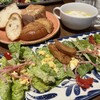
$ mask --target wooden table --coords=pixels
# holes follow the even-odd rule
[[[53,39],[66,36],[71,36],[76,34],[83,33],[87,32],[100,30],[100,28],[97,28],[91,27],[87,29],[81,31],[77,31],[71,30],[66,27],[60,22],[61,23],[60,28],[56,35],[52,38],[50,39]],[[61,2],[48,4],[45,4],[46,8],[47,11],[52,12],[54,7],[61,6],[63,4],[64,4],[62,0]],[[7,48],[8,45],[0,43],[0,54],[4,53],[4,52],[8,51],[8,46]],[[100,100],[100,96],[96,96],[98,97],[95,97],[91,100]],[[71,2],[74,0],[65,0],[65,2]]]

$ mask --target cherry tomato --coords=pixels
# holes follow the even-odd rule
[[[93,78],[83,79],[78,75],[76,77],[76,81],[79,86],[86,89],[90,87],[91,86],[93,82]]]
[[[96,42],[92,34],[91,36],[90,34],[89,38],[89,42],[92,44],[96,44]]]
[[[4,57],[8,60],[12,59],[12,56],[10,52],[5,52],[4,55]]]

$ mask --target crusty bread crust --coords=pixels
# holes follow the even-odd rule
[[[35,40],[39,39],[47,35],[49,33],[47,31],[41,23],[36,22],[32,22],[27,25],[25,26],[24,27],[21,33],[20,38],[22,40],[28,41]]]
[[[13,13],[10,17],[6,26],[6,30],[5,28],[7,36],[11,41],[13,41],[19,38],[20,35],[22,30],[22,21],[20,15],[16,13]]]
[[[23,24],[26,25],[31,22],[37,19],[42,18],[46,18],[46,11],[45,6],[39,5],[34,5],[30,4],[29,6],[22,10],[22,16]]]
[[[21,15],[21,10],[17,7],[16,3],[13,3],[9,5],[0,11],[0,26],[1,30],[3,28],[5,28],[10,16],[11,16],[12,13],[19,13],[17,14]]]
[[[46,6],[38,5],[34,5],[30,4],[27,8],[26,6],[26,9],[22,10],[22,15],[26,15],[24,14],[31,15],[37,17],[41,18],[39,17],[45,17],[46,15],[45,10],[46,12],[45,7]]]
[[[42,25],[43,23],[43,25],[46,29],[48,33],[51,33],[53,30],[54,29],[53,24],[51,21],[46,18],[40,18],[34,21],[41,23]]]

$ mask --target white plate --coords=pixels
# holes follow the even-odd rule
[[[75,79],[69,79],[71,80],[66,79],[57,86],[49,91],[45,92],[46,93],[41,93],[36,90],[32,88],[31,89],[31,90],[26,92],[25,94],[26,98],[26,100],[87,100],[92,98],[98,95],[100,95],[100,73],[97,73],[94,69],[91,73],[86,75],[86,76],[94,78],[94,81],[92,86],[88,89],[83,89],[77,85]],[[63,41],[67,40],[68,41],[72,40],[76,40],[76,38],[82,39],[89,35],[93,34],[97,33],[95,34],[100,34],[100,32],[89,32],[87,33],[79,34],[74,36],[61,38],[60,37],[59,41]],[[40,45],[35,47],[31,47],[33,51],[34,50],[37,48],[39,48],[43,46],[45,46],[48,44],[42,44]],[[53,42],[51,41],[53,40],[49,41],[49,42]]]

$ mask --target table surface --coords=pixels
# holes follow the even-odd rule
[[[64,37],[64,36],[71,36],[76,34],[79,34],[79,33],[85,33],[85,32],[96,31],[100,30],[100,27],[99,28],[89,27],[88,29],[82,30],[81,31],[74,31],[74,30],[71,30],[67,28],[60,22],[61,23],[60,25],[60,28],[56,35],[52,38],[51,39],[60,38],[60,37]],[[46,8],[47,11],[52,12],[54,7],[57,7],[58,6],[58,7],[62,5],[64,3],[72,2],[73,0],[64,0],[60,2],[57,2],[57,3],[50,3],[50,4],[45,4]],[[0,54],[4,53],[4,52],[8,51],[8,45],[7,44],[0,43]],[[100,100],[100,96],[94,97],[92,100]],[[64,1],[64,2],[63,1]]]

